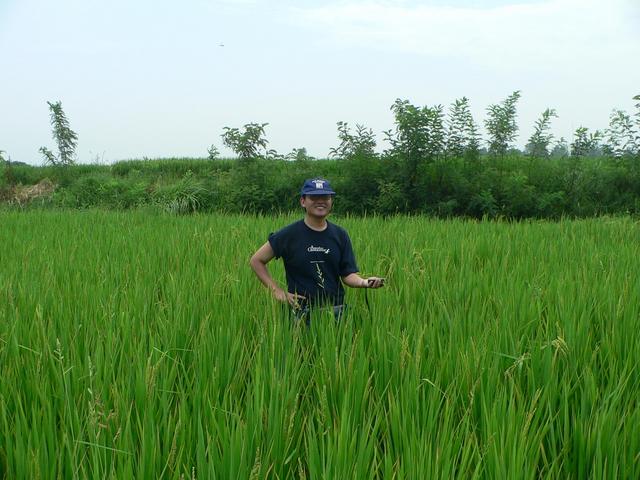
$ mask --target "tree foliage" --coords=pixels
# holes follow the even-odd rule
[[[569,156],[569,147],[568,143],[564,137],[560,137],[560,139],[556,141],[553,148],[550,153],[550,156],[554,158],[563,158]]]
[[[547,108],[536,122],[534,128],[534,132],[529,139],[525,149],[527,154],[534,157],[545,158],[550,156],[549,147],[553,139],[553,135],[549,132],[551,118],[557,118],[556,110]]]
[[[571,157],[592,157],[600,155],[602,151],[600,144],[602,137],[602,133],[597,130],[591,134],[587,127],[581,127],[577,128],[574,134],[574,140],[571,145]]]
[[[444,152],[446,140],[445,136],[444,117],[442,105],[417,107],[404,100],[397,99],[391,108],[394,114],[396,128],[394,133],[387,132],[387,138],[391,146],[390,154],[403,154],[408,158],[423,158],[427,161],[433,161]]]
[[[46,147],[45,148],[44,146],[39,148],[39,152],[43,155],[44,159],[44,163],[47,165],[53,165],[55,166],[59,164],[58,159],[53,152]]]
[[[418,107],[413,105],[407,100],[397,99],[390,109],[394,112],[395,124],[395,131],[384,132],[391,147],[384,155],[399,163],[401,173],[399,179],[402,183],[406,198],[411,200],[411,205],[418,205],[423,199],[423,192],[419,189],[420,177],[425,166],[434,162],[445,153],[446,139],[443,109],[442,105]]]
[[[213,144],[212,143],[208,149],[207,148],[208,157],[206,157],[210,160],[217,160],[219,157],[219,151],[217,147]]]
[[[62,107],[61,100],[54,103],[47,101],[50,112],[50,121],[52,128],[52,133],[58,149],[58,156],[46,147],[40,147],[40,151],[44,157],[45,164],[56,166],[67,166],[75,164],[75,151],[77,144],[77,134],[70,128],[70,124]]]
[[[477,128],[470,111],[469,102],[468,97],[462,97],[461,99],[457,99],[451,104],[449,112],[449,117],[446,123],[447,127],[446,152],[449,157],[454,158],[458,158],[477,159],[479,155],[480,141],[480,137]]]
[[[369,129],[362,125],[356,123],[355,132],[352,134],[348,123],[340,121],[337,122],[338,138],[340,142],[338,146],[330,149],[330,156],[342,159],[349,159],[358,156],[366,156],[375,157],[378,155],[375,152],[376,142],[373,130]]]
[[[293,148],[292,151],[285,156],[285,159],[289,160],[293,160],[297,162],[304,162],[308,161],[315,160],[315,158],[309,155],[305,146],[300,148]]]
[[[620,158],[637,154],[640,150],[640,133],[638,130],[639,125],[634,122],[634,118],[622,110],[614,109],[610,116],[610,122],[608,127],[604,133],[606,142],[604,146],[606,154],[616,158]]]
[[[242,160],[249,160],[259,158],[266,158],[275,154],[275,151],[267,149],[268,142],[265,137],[265,128],[269,123],[250,123],[245,125],[243,131],[237,128],[224,127],[224,132],[222,135],[223,144],[231,149]]]
[[[492,105],[487,108],[487,113],[488,117],[485,121],[485,126],[489,135],[488,145],[489,153],[495,156],[503,156],[507,153],[517,134],[518,128],[516,121],[516,106],[521,94],[519,90],[514,92],[501,103]]]
[[[636,146],[636,150],[635,154],[640,160],[640,95],[637,95],[632,98],[638,102],[635,105],[636,110],[634,116],[635,131],[634,142]]]

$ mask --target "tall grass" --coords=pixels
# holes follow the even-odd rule
[[[403,218],[335,219],[350,231],[362,272],[387,276],[388,288],[368,292],[370,310],[365,306],[363,290],[347,292],[351,309],[342,325],[320,314],[309,330],[294,327],[249,270],[246,260],[271,232],[294,217],[193,216],[188,218],[135,212],[34,212],[0,214],[0,477],[13,478],[473,478],[638,478],[640,474],[640,377],[637,366],[640,353],[640,268],[637,261],[639,223],[627,219],[505,224]],[[272,274],[283,281],[282,264],[272,263]]]

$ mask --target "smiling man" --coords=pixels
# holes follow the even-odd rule
[[[342,284],[355,288],[381,288],[384,284],[384,279],[379,277],[360,277],[349,236],[343,228],[326,220],[332,209],[335,193],[326,179],[305,180],[301,190],[300,204],[305,211],[304,218],[270,234],[267,242],[258,249],[250,260],[250,265],[262,283],[269,288],[276,299],[291,306],[297,320],[303,320],[309,325],[311,309],[331,307],[337,320],[343,314],[345,306],[344,299],[345,293]],[[282,289],[269,273],[266,265],[274,258],[282,258],[286,272],[287,290]]]

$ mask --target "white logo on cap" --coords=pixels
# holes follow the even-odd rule
[[[316,190],[317,189],[324,189],[324,181],[316,180],[314,180]]]

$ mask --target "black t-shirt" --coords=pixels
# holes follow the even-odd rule
[[[313,230],[300,220],[276,232],[269,235],[268,240],[277,258],[283,258],[286,273],[288,292],[303,295],[313,305],[324,303],[339,305],[344,304],[344,289],[339,278],[359,271],[355,259],[350,239],[346,231],[337,225],[327,222],[327,228],[320,232]]]

